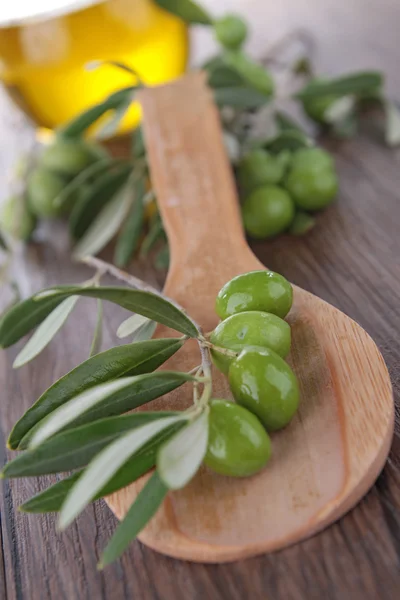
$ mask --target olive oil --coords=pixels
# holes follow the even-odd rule
[[[145,83],[157,84],[177,77],[185,70],[188,51],[187,32],[184,23],[162,10],[151,0],[74,0],[36,0],[33,7],[27,9],[21,0],[14,0],[16,8],[0,7],[0,78],[13,99],[40,126],[52,129],[104,98],[110,93],[133,82],[132,75],[112,66],[106,65],[89,72],[84,66],[91,61],[113,60],[125,63],[134,69]],[[133,105],[125,116],[120,130],[125,131],[135,126],[140,118],[138,105]],[[33,14],[24,14],[29,9]]]

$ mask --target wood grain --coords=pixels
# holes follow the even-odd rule
[[[280,548],[311,535],[340,516],[355,504],[375,481],[386,459],[392,437],[394,410],[390,380],[383,359],[371,338],[355,322],[327,303],[297,287],[294,291],[294,305],[288,317],[292,327],[292,351],[289,359],[299,379],[301,392],[300,411],[290,426],[273,436],[273,458],[266,469],[252,478],[241,479],[223,478],[204,468],[187,487],[168,496],[162,508],[139,538],[151,547],[171,556],[205,562],[225,562]],[[170,245],[171,262],[164,293],[177,301],[209,332],[218,322],[214,309],[215,297],[221,286],[233,276],[263,267],[247,246],[242,229],[232,174],[225,154],[218,114],[203,74],[194,73],[173,84],[140,92],[139,99],[143,109],[143,122],[152,178]],[[138,482],[110,497],[109,504],[119,518],[124,516],[144,482]],[[165,364],[166,369],[189,370],[199,363],[198,350],[193,342],[189,350],[185,347]],[[182,409],[191,404],[191,390],[187,386],[154,402],[154,408]],[[214,371],[213,392],[216,397],[231,397],[227,379]],[[155,336],[165,336],[165,328],[160,328]]]
[[[0,499],[6,598],[11,600],[96,599],[184,600],[241,600],[248,597],[257,600],[322,600],[397,600],[400,580],[400,425],[398,419],[389,459],[375,486],[353,511],[321,533],[283,551],[225,565],[204,565],[173,560],[134,542],[119,563],[98,574],[94,564],[115,527],[115,519],[103,501],[87,509],[76,525],[61,535],[56,535],[53,516],[43,518],[18,514],[17,505],[48,485],[50,477],[5,483]],[[342,185],[338,202],[318,217],[318,226],[304,238],[280,237],[273,241],[253,243],[252,248],[261,262],[346,312],[371,334],[381,350],[391,374],[398,408],[400,397],[400,346],[399,331],[400,263],[399,154],[362,133],[353,140],[329,145],[335,155]],[[294,27],[308,28],[316,42],[316,58],[320,72],[341,72],[349,69],[374,67],[386,71],[391,96],[400,99],[400,77],[398,67],[398,24],[400,6],[395,0],[346,3],[342,1],[285,0],[280,4],[245,0],[256,42],[250,48],[263,52],[273,40]],[[51,382],[87,357],[91,327],[95,324],[92,312],[83,303],[64,330],[63,342],[58,338],[34,364],[15,374],[10,367],[19,347],[1,356],[0,377],[3,393],[0,408],[1,429],[3,434]],[[83,279],[89,272],[72,266],[65,253],[66,240],[62,227],[42,230],[43,242],[30,247],[23,267],[14,270],[24,294],[56,282],[67,283]],[[7,194],[7,175],[20,150],[30,145],[32,133],[15,111],[0,98],[0,127],[2,138],[0,153],[0,196]],[[115,342],[115,329],[123,318],[121,311],[107,310],[105,347]],[[134,262],[132,269],[153,283],[163,283],[148,263]],[[225,5],[241,10],[240,1],[224,1]],[[215,0],[206,0],[213,10]]]

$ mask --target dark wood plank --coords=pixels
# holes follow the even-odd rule
[[[389,460],[375,487],[353,511],[320,535],[281,552],[227,565],[203,565],[180,562],[157,554],[135,542],[121,560],[103,573],[96,572],[96,562],[115,525],[115,519],[102,501],[91,507],[62,535],[56,534],[54,516],[22,515],[16,507],[31,495],[46,486],[54,477],[4,482],[0,499],[2,554],[0,548],[0,596],[10,600],[85,599],[195,600],[207,597],[217,600],[268,599],[393,600],[398,597],[400,586],[400,423],[397,419],[395,437]],[[338,202],[318,218],[318,227],[305,238],[281,237],[270,243],[253,244],[254,251],[266,265],[285,274],[292,281],[331,302],[359,322],[377,342],[391,371],[398,408],[400,412],[400,341],[398,333],[400,321],[400,237],[399,155],[362,135],[355,140],[330,146],[336,156],[342,188]],[[322,3],[286,0],[278,6],[260,2],[252,17],[256,34],[255,47],[261,48],[267,31],[273,37],[298,25],[310,28],[317,42],[317,61],[332,72],[370,66],[387,70],[390,90],[400,99],[397,28],[400,7],[394,0],[350,3],[329,1]],[[0,380],[4,395],[0,404],[0,427],[4,439],[14,422],[49,384],[86,357],[95,316],[83,300],[61,336],[33,363],[14,373],[11,367],[17,348],[0,355]],[[47,284],[83,280],[89,271],[71,265],[66,254],[65,233],[60,226],[56,231],[43,231],[44,243],[32,246],[14,267],[24,295]],[[33,135],[22,118],[0,101],[0,126],[3,142],[0,149],[0,196],[5,194],[7,173],[20,149],[29,146]],[[105,346],[115,343],[114,332],[124,312],[107,308]],[[132,267],[154,283],[158,276],[144,263]],[[256,24],[264,19],[265,27]]]

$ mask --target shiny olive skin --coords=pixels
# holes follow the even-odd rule
[[[45,149],[40,159],[41,166],[70,178],[75,176],[84,169],[93,163],[108,156],[107,152],[100,146],[86,142],[82,140],[64,139],[59,138]]]
[[[228,14],[222,18],[215,21],[213,25],[216,38],[220,44],[226,48],[233,49],[238,49],[244,42],[247,36],[247,27],[244,21],[238,16],[232,14]]]
[[[11,197],[3,204],[0,216],[0,224],[2,229],[12,237],[17,240],[26,241],[31,237],[36,225],[36,218],[29,210],[24,198],[16,196]]]
[[[66,183],[65,179],[57,174],[43,167],[39,167],[32,172],[29,178],[27,187],[29,206],[33,214],[39,217],[46,218],[58,217],[61,211],[59,207],[55,202],[57,197],[65,187]]]
[[[323,150],[318,148],[299,149],[293,156],[292,163],[285,184],[288,191],[299,208],[310,211],[319,210],[330,204],[336,195],[338,190],[338,179],[336,174],[331,156]]]
[[[248,346],[256,346],[270,348],[285,359],[290,350],[291,340],[291,328],[287,322],[273,314],[260,311],[247,311],[232,315],[220,323],[211,334],[210,341],[216,346],[230,350],[238,353]],[[211,348],[211,353],[214,364],[224,373],[227,374],[233,358]]]
[[[283,319],[287,314],[292,306],[293,296],[293,290],[291,285],[282,275],[266,270],[252,271],[235,277],[224,285],[219,292],[216,299],[215,309],[218,316],[223,320],[234,314],[246,311],[261,311],[274,314]]]
[[[238,167],[238,178],[241,190],[245,193],[249,193],[261,186],[268,184],[275,184],[282,180],[285,170],[285,161],[281,158],[270,153],[262,149],[254,149],[247,154],[241,161]]]
[[[287,191],[280,187],[272,185],[265,185],[253,191],[244,201],[242,205],[242,214],[245,231],[250,236],[255,239],[265,239],[276,235],[286,230],[292,222],[295,214],[295,204]]]
[[[234,477],[245,477],[255,474],[265,466],[271,455],[271,443],[268,435],[261,423],[254,414],[232,402],[213,398],[210,402],[209,431],[208,446],[204,461],[207,466],[218,474]]]
[[[254,413],[269,431],[279,430],[287,425],[293,417],[297,410],[299,401],[299,390],[296,377],[288,364],[277,354],[271,350],[264,348],[249,347],[241,352],[237,359],[233,360],[229,370],[229,381],[232,393],[237,403]]]

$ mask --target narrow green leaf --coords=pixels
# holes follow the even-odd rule
[[[161,217],[157,214],[157,218],[154,219],[151,225],[150,229],[143,242],[141,246],[140,256],[145,258],[155,245],[160,239],[165,238],[165,233],[162,222]]]
[[[145,425],[125,434],[108,446],[93,459],[71,490],[61,508],[58,525],[60,530],[66,528],[93,499],[97,494],[115,474],[122,465],[136,452],[164,429],[184,419],[184,416],[161,419]]]
[[[12,449],[27,447],[26,443],[22,443],[23,439],[35,425],[57,408],[84,391],[102,383],[114,380],[123,376],[134,376],[155,370],[179,349],[185,341],[175,338],[158,339],[116,347],[96,355],[90,358],[62,377],[46,390],[42,395],[15,425],[8,439],[8,446]]]
[[[332,103],[325,111],[323,116],[326,123],[333,124],[341,122],[348,117],[354,113],[356,98],[352,95],[346,95],[339,98]]]
[[[182,421],[174,425],[169,427],[156,436],[126,462],[97,494],[94,499],[95,500],[108,495],[128,485],[143,475],[150,469],[155,466],[157,451],[161,444],[177,431],[183,427],[186,422]],[[82,469],[64,480],[57,483],[36,495],[19,507],[19,509],[25,512],[41,513],[46,512],[55,512],[59,511],[67,495],[78,478],[83,473]]]
[[[111,66],[121,70],[131,75],[142,84],[143,84],[140,76],[137,71],[128,65],[120,61],[112,60],[96,60],[90,62],[86,64],[86,70],[94,70],[103,66]]]
[[[133,99],[134,92],[137,89],[136,86],[129,86],[111,94],[103,101],[83,112],[58,130],[58,134],[64,137],[78,137],[82,135],[88,127],[89,127],[108,111],[117,109],[120,105],[125,103],[129,99]]]
[[[159,412],[149,411],[101,419],[60,433],[49,439],[39,446],[29,451],[24,452],[6,464],[2,471],[2,477],[9,478],[36,476],[74,470],[87,465],[97,453],[124,433],[154,420],[180,415],[175,412]]]
[[[191,0],[155,0],[156,4],[168,12],[180,18],[188,24],[193,24],[212,25],[212,18],[203,8]]]
[[[157,460],[157,469],[162,480],[169,489],[181,489],[191,480],[199,468],[206,453],[208,440],[208,410],[204,410],[199,417],[177,433],[159,449]]]
[[[64,301],[64,297],[52,294],[51,296],[41,298],[39,301],[33,297],[27,299],[17,304],[7,311],[2,317],[0,323],[0,346],[4,348],[11,346],[18,341],[33,329],[45,320],[48,315],[60,304]]]
[[[155,267],[160,270],[167,269],[169,268],[170,258],[169,246],[166,246],[160,250],[156,256],[155,261]]]
[[[135,314],[130,317],[121,323],[117,331],[117,337],[121,339],[129,336],[134,333],[137,329],[146,323],[150,321],[147,317],[144,317],[140,315]]]
[[[104,140],[110,138],[115,135],[121,122],[125,116],[129,109],[132,103],[132,100],[128,98],[125,102],[120,105],[117,109],[115,109],[111,117],[104,124],[96,134],[96,139],[100,140]]]
[[[396,105],[392,102],[386,101],[385,104],[386,121],[385,132],[385,140],[388,145],[392,147],[396,146],[400,144],[400,111]]]
[[[379,72],[370,71],[372,72],[362,72],[333,79],[327,80],[314,80],[309,83],[301,90],[295,96],[302,99],[318,97],[330,95],[368,94],[377,90],[383,85],[383,75]]]
[[[297,211],[295,215],[294,219],[290,227],[289,232],[293,235],[299,236],[304,235],[310,231],[314,227],[316,223],[315,217],[305,212],[301,211]]]
[[[132,341],[136,342],[143,341],[151,339],[157,327],[157,323],[153,321],[149,320],[140,326],[133,334]]]
[[[132,175],[119,191],[117,191],[115,195],[111,200],[101,211],[74,248],[74,257],[80,257],[94,255],[104,248],[117,232],[120,228],[126,217],[134,199]]]
[[[208,84],[212,88],[241,87],[245,86],[245,81],[236,70],[223,63],[223,58],[220,63],[216,63],[214,66],[209,69]]]
[[[106,300],[114,303],[132,312],[134,312],[172,328],[190,337],[198,337],[198,331],[193,323],[188,316],[170,302],[161,296],[150,292],[121,287],[84,287],[71,289],[68,295],[73,294]],[[66,294],[60,290],[59,294]]]
[[[126,183],[133,167],[129,164],[122,164],[108,170],[102,175],[98,176],[95,180],[82,195],[73,208],[69,220],[69,229],[72,238],[78,240],[84,235],[95,219],[104,207]]]
[[[126,515],[117,528],[106,548],[103,553],[99,565],[101,569],[115,560],[121,555],[132,540],[135,539],[140,532],[156,513],[168,492],[168,488],[163,484],[156,470],[146,483],[129,509]]]
[[[122,378],[96,386],[76,396],[55,410],[41,421],[35,429],[28,444],[30,449],[38,446],[61,430],[77,426],[91,421],[121,414],[140,406],[175,389],[187,381],[194,380],[194,377],[186,373],[167,371],[157,371],[157,372]]]
[[[144,156],[146,152],[145,144],[144,140],[142,127],[139,125],[132,134],[132,147],[131,151],[134,158],[140,158]]]
[[[224,55],[224,61],[231,69],[235,70],[248,86],[269,98],[272,95],[274,88],[273,80],[268,70],[260,64],[254,61],[248,56],[239,50],[235,51],[227,51]]]
[[[298,124],[292,117],[281,111],[277,111],[275,114],[275,118],[281,132],[282,131],[296,131],[300,134],[305,135],[303,129]]]
[[[134,187],[134,201],[129,215],[118,237],[114,255],[114,262],[118,267],[122,267],[126,266],[136,250],[139,244],[144,224],[144,215],[145,209],[143,200],[144,198],[144,179],[140,178],[136,183]]]
[[[55,198],[54,203],[55,206],[60,207],[68,206],[70,200],[81,188],[85,184],[98,174],[102,172],[115,163],[115,159],[109,158],[101,159],[91,164],[72,179],[63,189],[59,195]]]
[[[313,141],[304,134],[298,131],[292,130],[284,130],[274,138],[265,143],[264,146],[267,150],[276,154],[286,150],[294,151],[300,148],[309,147],[313,146]]]
[[[5,251],[8,252],[8,248],[5,240],[3,236],[3,234],[0,230],[0,248]]]
[[[97,315],[95,327],[91,345],[89,353],[89,358],[100,352],[101,347],[102,343],[103,317],[103,305],[101,300],[97,300]]]
[[[40,325],[15,359],[13,364],[13,368],[18,368],[26,364],[40,354],[62,327],[71,313],[79,297],[77,296],[70,296],[58,305],[46,318]]]
[[[227,87],[225,88],[218,88],[214,90],[214,99],[218,106],[229,106],[240,109],[255,109],[267,104],[270,100],[266,95],[254,89],[246,87]]]

